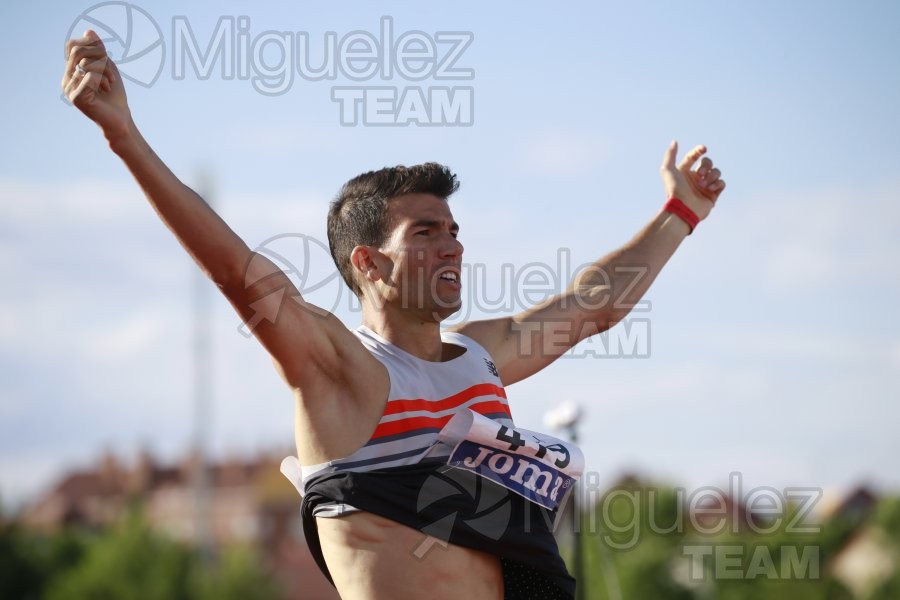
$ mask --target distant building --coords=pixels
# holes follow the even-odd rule
[[[692,526],[694,530],[700,533],[720,532],[739,533],[759,530],[767,525],[764,519],[758,514],[747,508],[741,499],[732,497],[724,492],[715,496],[711,495],[704,497],[702,501],[695,504],[691,503],[686,507],[689,518],[685,521]]]
[[[877,588],[895,574],[900,564],[900,553],[897,548],[895,540],[893,544],[886,534],[881,528],[873,526],[864,526],[852,536],[846,544],[830,559],[828,567],[830,574],[841,582],[853,593],[855,598],[867,598]]]
[[[320,573],[310,554],[303,537],[299,510],[300,496],[279,470],[280,460],[286,453],[262,455],[252,460],[229,460],[208,466],[211,495],[208,507],[209,536],[214,547],[234,542],[248,543],[257,547],[266,565],[282,583],[290,598],[333,600],[338,598],[336,591]],[[126,466],[114,455],[106,453],[94,467],[67,474],[47,493],[23,509],[18,519],[25,527],[50,532],[67,526],[99,530],[114,524],[123,518],[131,504],[138,500],[143,506],[146,520],[157,530],[175,539],[188,543],[198,543],[193,482],[199,462],[190,455],[176,465],[160,465],[148,452],[142,452],[132,466]]]
[[[864,485],[860,485],[847,494],[843,500],[836,506],[827,517],[832,519],[839,518],[855,526],[863,522],[878,503],[878,496],[870,489]]]

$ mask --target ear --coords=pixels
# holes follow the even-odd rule
[[[351,263],[359,277],[362,280],[373,282],[380,280],[383,276],[380,266],[385,257],[382,253],[373,247],[360,245],[355,247],[351,253],[350,258]]]

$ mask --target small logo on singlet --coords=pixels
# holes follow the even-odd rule
[[[486,358],[483,358],[487,366],[489,371],[493,376],[498,377],[499,377],[499,374],[494,362]]]

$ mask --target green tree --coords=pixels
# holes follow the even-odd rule
[[[189,598],[189,576],[195,562],[189,550],[154,533],[141,518],[139,513],[134,512],[120,526],[90,542],[83,560],[75,567],[63,572],[53,579],[46,594],[47,600],[73,600],[87,598],[99,600],[176,600]]]
[[[259,563],[257,555],[248,546],[234,545],[225,549],[219,562],[214,568],[199,570],[194,579],[195,598],[199,600],[243,600],[250,598],[265,600],[275,600],[281,596],[281,590],[271,577],[267,575]]]
[[[261,566],[251,547],[235,546],[224,549],[220,559],[209,563],[203,560],[187,546],[171,540],[153,531],[135,510],[123,523],[106,533],[95,537],[86,543],[82,559],[51,575],[46,594],[47,600],[80,600],[86,598],[98,600],[235,600],[248,598],[274,600],[280,597],[280,590]]]
[[[21,532],[13,525],[0,525],[0,598],[9,598],[13,599],[33,597],[37,597],[41,590],[41,575],[39,567],[28,553],[25,540]]]
[[[80,562],[86,551],[86,541],[84,536],[67,531],[51,535],[40,534],[26,531],[14,523],[0,525],[0,598],[12,600],[43,597],[46,585],[56,574],[71,568]]]

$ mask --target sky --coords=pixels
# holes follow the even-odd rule
[[[883,491],[900,489],[900,329],[895,311],[900,295],[900,35],[900,4],[893,2],[761,2],[515,3],[111,2],[8,2],[3,4],[5,66],[0,174],[0,476],[0,503],[12,507],[46,489],[65,471],[91,464],[105,450],[128,456],[145,447],[165,461],[183,454],[193,433],[192,308],[201,289],[212,333],[213,408],[207,425],[211,452],[221,458],[292,445],[293,401],[258,342],[241,334],[239,319],[155,215],[123,164],[110,152],[98,128],[60,97],[66,38],[90,25],[129,43],[108,44],[120,64],[135,121],[156,152],[184,182],[201,190],[248,245],[275,253],[316,301],[354,328],[361,321],[324,248],[326,207],[344,181],[359,173],[389,165],[437,161],[452,167],[463,184],[450,203],[465,248],[464,309],[451,323],[523,310],[543,294],[562,290],[573,270],[625,244],[665,202],[658,167],[670,139],[685,149],[704,143],[729,184],[711,215],[679,248],[629,321],[507,390],[517,424],[542,431],[546,412],[565,400],[584,407],[580,432],[589,470],[603,483],[631,471],[690,489],[728,485],[730,472],[740,473],[745,488],[809,486],[834,495],[862,482]],[[402,38],[410,55],[434,48],[434,63],[407,59],[396,42]],[[375,40],[377,61],[352,60],[366,40]],[[316,80],[310,73],[315,66],[332,67]]]

